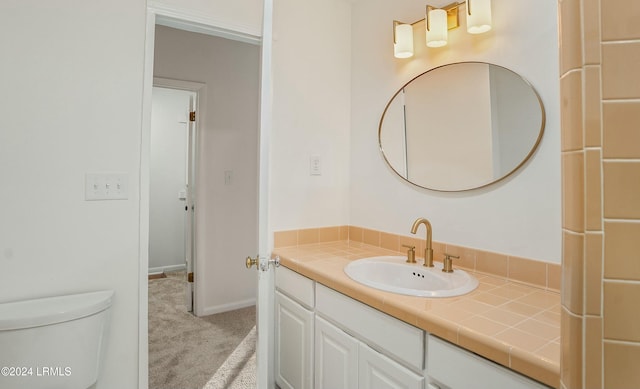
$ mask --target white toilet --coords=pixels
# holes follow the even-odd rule
[[[107,342],[113,291],[94,292],[29,300],[0,304],[0,389],[81,389],[94,388],[98,379],[105,347]]]

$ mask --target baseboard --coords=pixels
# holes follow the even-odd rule
[[[160,267],[149,268],[148,272],[150,273],[148,274],[154,274],[179,271],[186,271],[186,267],[185,263],[180,265],[175,265]]]
[[[249,299],[235,302],[208,307],[204,308],[197,316],[206,316],[210,315],[234,310],[244,308],[251,306],[256,305],[256,298]]]

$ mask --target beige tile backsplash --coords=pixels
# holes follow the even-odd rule
[[[524,283],[556,291],[560,291],[560,265],[552,263],[485,251],[433,241],[434,261],[442,262],[444,252],[461,257],[454,260],[454,267],[460,267],[474,271],[499,276],[510,280]],[[400,254],[406,254],[407,248],[401,245],[415,246],[416,258],[422,259],[424,255],[425,244],[423,239],[393,234],[355,226],[339,226],[313,229],[290,230],[274,232],[274,247],[278,248],[345,240],[364,243],[374,246],[396,251]]]

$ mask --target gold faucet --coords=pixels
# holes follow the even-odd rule
[[[426,228],[426,246],[424,254],[424,266],[429,267],[434,267],[433,262],[432,236],[432,227],[430,222],[425,218],[418,218],[413,224],[411,231],[412,234],[416,234],[418,228],[420,224],[424,224]]]

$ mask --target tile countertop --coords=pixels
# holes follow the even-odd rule
[[[335,242],[276,248],[273,255],[279,255],[283,266],[388,314],[509,368],[555,388],[560,386],[560,297],[559,293],[485,274],[471,272],[479,281],[479,287],[472,292],[462,296],[446,298],[429,298],[400,295],[371,288],[351,280],[342,270],[350,261],[371,256],[386,255],[402,255],[397,252],[356,242],[341,241]],[[418,259],[418,267],[423,263]]]

